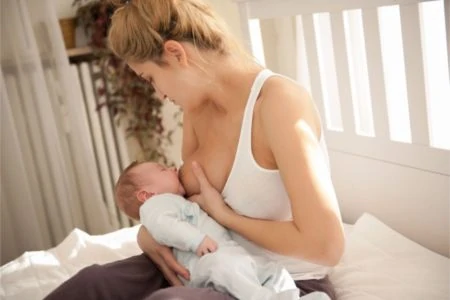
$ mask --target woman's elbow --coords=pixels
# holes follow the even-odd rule
[[[339,246],[328,246],[328,247],[323,253],[323,255],[321,259],[323,265],[330,267],[333,267],[337,265],[340,261],[344,251],[343,250],[343,245],[342,248]]]
[[[303,240],[303,247],[300,246],[300,243],[297,247],[297,256],[301,257],[314,263],[325,266],[332,267],[336,266],[339,262],[344,252],[345,244],[345,240],[343,236],[339,235],[332,236],[328,235],[321,236],[319,239],[317,235],[313,235],[315,236]],[[305,249],[309,249],[310,250],[305,252]],[[305,256],[309,256],[309,258]]]
[[[320,253],[322,253],[321,261],[323,265],[327,266],[332,267],[336,266],[340,261],[343,255],[345,247],[345,240],[344,236],[338,235],[340,236],[331,237],[327,238],[322,244]]]

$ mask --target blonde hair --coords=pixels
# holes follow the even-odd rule
[[[134,161],[126,168],[119,177],[115,185],[114,191],[116,203],[119,208],[126,214],[130,217],[136,220],[139,220],[139,208],[141,204],[136,197],[136,193],[139,189],[136,176],[131,172],[135,167],[141,164],[141,162]]]
[[[240,53],[246,53],[229,32],[226,25],[214,12],[211,7],[199,0],[130,0],[123,4],[124,1],[111,0],[115,5],[119,6],[113,14],[108,37],[110,49],[119,57],[126,61],[140,62],[151,60],[159,64],[164,64],[161,58],[164,48],[164,41],[173,40],[181,42],[190,42],[199,50],[212,50],[221,54]]]

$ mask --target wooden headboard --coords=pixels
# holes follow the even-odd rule
[[[330,156],[332,174],[344,221],[352,224],[363,212],[371,213],[399,232],[430,249],[446,256],[450,255],[450,222],[450,109],[449,50],[450,18],[449,1],[389,0],[235,0],[239,8],[243,35],[255,57],[272,70],[290,76],[309,89],[321,113]]]

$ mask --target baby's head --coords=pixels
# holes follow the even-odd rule
[[[154,162],[134,162],[124,170],[120,176],[115,186],[115,194],[117,205],[125,214],[134,219],[139,220],[139,209],[142,204],[154,195],[165,193],[171,193],[184,195],[185,191],[180,181],[179,181],[177,172],[175,168],[169,168]]]

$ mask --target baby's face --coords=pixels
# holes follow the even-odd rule
[[[160,164],[155,163],[151,162],[147,162],[137,166],[137,173],[138,171],[139,181],[145,185],[147,183],[151,185],[151,191],[159,194],[164,193],[172,193],[181,195],[185,195],[185,191],[180,181],[179,182],[178,174],[176,168],[168,168]]]

